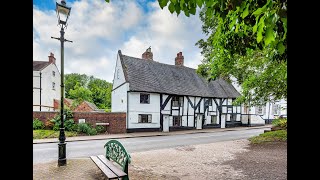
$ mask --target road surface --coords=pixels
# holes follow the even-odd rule
[[[200,133],[192,134],[176,135],[164,136],[144,137],[130,138],[118,139],[129,153],[145,151],[159,149],[170,148],[179,146],[211,143],[223,141],[242,139],[246,139],[253,136],[263,133],[265,129],[271,129],[269,128],[264,128],[260,129],[241,130],[233,131],[216,132],[208,133]],[[88,141],[81,141],[67,142],[66,148],[67,154],[67,158],[79,158],[88,157],[94,155],[105,154],[103,146],[109,140],[92,140]],[[58,160],[58,143],[46,143],[44,144],[33,144],[33,164],[40,163],[44,163],[55,160]]]

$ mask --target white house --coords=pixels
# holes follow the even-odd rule
[[[259,106],[255,106],[247,107],[243,106],[242,109],[242,114],[245,115],[249,115],[249,122],[251,119],[251,123],[257,123],[257,121],[264,121],[267,123],[271,123],[272,120],[277,118],[280,116],[286,116],[287,114],[287,104],[286,100],[282,99],[277,101],[271,102],[271,101],[266,103],[265,105]],[[237,89],[237,91],[241,92],[241,88],[235,81],[231,84]],[[248,119],[248,117],[244,118],[242,119]],[[272,97],[269,98],[272,99]]]
[[[55,62],[56,62],[56,60],[53,53],[50,53],[49,57],[49,61],[33,61],[33,111],[53,111],[54,107],[54,99],[60,99],[60,74]]]
[[[112,99],[112,112],[126,112],[127,116],[127,123],[126,121],[127,132],[140,131],[162,131],[167,132],[171,130],[182,129],[198,129],[215,127],[222,128],[243,125],[242,121],[241,106],[233,106],[232,103],[240,94],[232,85],[221,79],[208,82],[197,74],[195,69],[183,66],[184,57],[180,51],[174,61],[175,65],[164,64],[153,60],[153,54],[150,47],[142,54],[142,58],[137,58],[123,55],[120,50],[118,52],[113,82]],[[264,124],[264,121],[255,124]]]

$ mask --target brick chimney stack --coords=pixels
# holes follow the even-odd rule
[[[50,51],[50,56],[48,56],[49,58],[49,62],[53,64],[57,63],[56,62],[56,60],[53,53],[51,52]]]
[[[177,53],[177,57],[175,59],[175,65],[180,66],[184,66],[184,55],[183,57],[182,52],[178,52],[180,53]]]
[[[153,60],[153,53],[151,51],[151,46],[147,49],[146,50],[142,55],[142,59],[151,60]]]

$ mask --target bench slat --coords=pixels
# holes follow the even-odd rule
[[[105,163],[108,167],[112,169],[112,171],[118,175],[119,177],[123,177],[127,175],[127,174],[120,169],[118,168],[120,167],[115,166],[112,162],[107,159],[106,158],[104,155],[98,155],[98,158]]]
[[[116,178],[118,178],[118,176],[112,172],[109,168],[104,165],[97,156],[90,156],[90,157],[99,168],[109,179]]]

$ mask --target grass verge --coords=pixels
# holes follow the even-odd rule
[[[33,139],[37,139],[54,138],[58,138],[59,136],[59,131],[49,130],[33,130]],[[79,134],[76,132],[65,131],[66,138],[67,137],[71,137],[76,136]]]
[[[249,139],[252,144],[258,144],[268,142],[286,142],[287,140],[287,130],[275,130],[277,131],[272,131],[261,134],[258,136],[257,136],[250,138]]]

